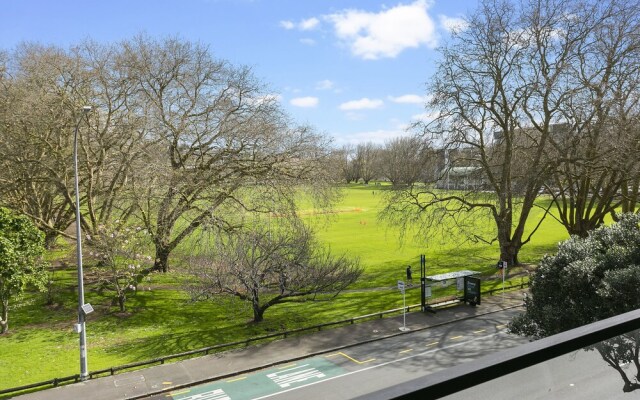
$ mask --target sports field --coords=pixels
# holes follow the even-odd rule
[[[330,219],[330,224],[325,226],[322,219],[318,222],[318,235],[333,251],[344,252],[359,257],[365,268],[365,274],[355,287],[362,288],[387,286],[399,279],[404,279],[406,265],[412,265],[414,271],[419,271],[419,254],[425,254],[427,259],[427,274],[432,275],[454,270],[467,269],[479,270],[485,275],[495,274],[495,265],[499,258],[499,250],[497,243],[491,246],[483,243],[471,244],[459,238],[443,237],[428,241],[407,233],[401,241],[399,231],[386,225],[378,220],[378,212],[382,209],[383,187],[368,185],[350,185],[344,192],[345,196]],[[566,231],[554,218],[547,218],[534,236],[532,242],[523,247],[519,261],[526,264],[536,264],[543,254],[555,251],[558,242],[568,238]],[[542,214],[540,209],[534,209],[531,221],[537,221],[536,217]]]

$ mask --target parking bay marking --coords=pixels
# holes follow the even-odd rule
[[[247,376],[240,376],[242,377],[237,377],[233,379],[227,380],[225,381],[229,383],[236,382],[242,380],[247,379]]]
[[[342,352],[337,352],[339,353],[334,353],[326,356],[324,357],[329,358],[335,356],[340,355],[360,365],[377,360],[374,358],[362,361],[359,361],[353,358]]]

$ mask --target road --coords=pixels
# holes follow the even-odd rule
[[[504,349],[520,345],[528,340],[506,333],[506,324],[521,309],[511,309],[479,317],[352,347],[339,352],[309,358],[291,364],[234,377],[154,397],[154,399],[195,400],[289,399],[347,399],[368,394],[386,387],[421,377],[440,370]]]

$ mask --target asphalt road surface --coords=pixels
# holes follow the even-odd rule
[[[421,377],[440,370],[527,342],[525,338],[518,337],[506,333],[506,325],[521,309],[511,309],[459,322],[348,348],[342,351],[314,357],[289,364],[185,389],[154,397],[154,399],[195,400],[289,399],[303,400],[324,399],[348,399],[369,394],[383,388]]]
[[[610,367],[606,363],[597,352],[580,350],[553,359],[548,361],[499,378],[443,398],[447,400],[464,400],[475,399],[510,400],[514,399],[523,400],[535,399],[556,400],[610,400],[619,399],[628,400],[640,398],[640,392],[626,393],[622,392],[623,382],[617,371]],[[625,365],[627,375],[632,381],[635,373],[635,366]]]

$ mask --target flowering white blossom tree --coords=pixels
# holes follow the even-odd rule
[[[254,323],[263,321],[265,311],[272,306],[289,302],[302,302],[314,300],[320,295],[334,297],[358,279],[363,272],[358,259],[352,259],[344,255],[333,255],[329,250],[318,245],[311,230],[297,220],[290,226],[280,225],[272,230],[270,226],[255,224],[251,228],[237,231],[222,237],[216,236],[213,242],[209,241],[204,230],[202,240],[214,246],[206,251],[193,251],[189,261],[194,279],[188,289],[195,300],[221,300],[230,295],[252,305]]]
[[[143,254],[144,250],[149,244],[148,233],[140,227],[124,227],[116,228],[99,225],[95,236],[87,236],[91,249],[90,256],[97,260],[96,273],[102,288],[114,291],[120,312],[126,312],[127,294],[136,292],[140,279],[145,276],[145,272],[153,263],[153,257]]]

